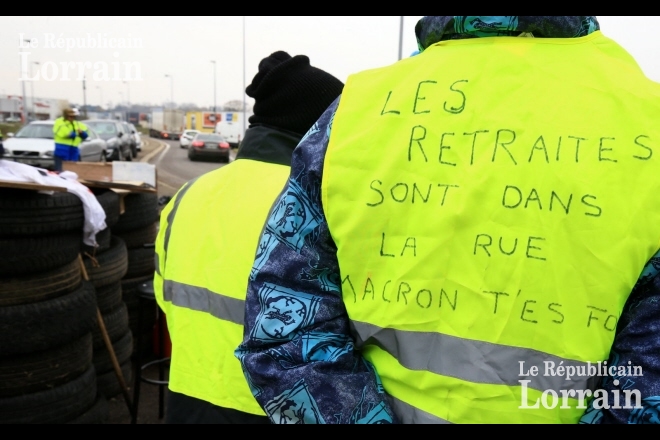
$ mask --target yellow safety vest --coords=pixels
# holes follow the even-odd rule
[[[169,388],[173,391],[203,400],[219,406],[259,415],[266,415],[253,397],[234,351],[242,341],[244,312],[248,277],[253,263],[260,233],[270,208],[289,175],[290,167],[246,159],[242,159],[207,174],[184,186],[162,211],[160,228],[156,243],[157,266],[154,284],[158,304],[167,316],[168,328],[172,343]]]
[[[69,121],[62,117],[55,119],[53,127],[54,140],[56,144],[61,144],[75,147],[79,147],[83,139],[78,134],[74,139],[70,138],[71,131],[81,130],[86,131],[87,127],[85,124],[79,121]]]
[[[495,37],[442,42],[393,65],[356,74],[348,78],[335,119],[324,165],[322,200],[330,231],[337,245],[344,298],[358,347],[375,366],[398,414],[405,423],[575,423],[584,412],[595,382],[609,355],[620,313],[644,266],[660,245],[660,176],[657,156],[660,151],[660,86],[647,79],[630,55],[616,43],[598,32],[576,39]]]

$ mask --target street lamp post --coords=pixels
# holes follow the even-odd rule
[[[213,110],[214,117],[215,119],[216,109],[216,87],[217,83],[216,66],[216,61],[214,60],[210,60],[213,65],[214,85],[214,91]]]
[[[127,87],[127,106],[130,107],[130,89],[129,82],[127,81],[123,81],[124,85],[125,83]]]
[[[125,83],[127,87],[127,105],[126,118],[125,116],[126,121],[129,121],[130,103],[130,89],[129,82],[127,81],[123,81],[124,85]]]
[[[174,107],[173,90],[173,76],[169,74],[165,74],[165,75],[166,78],[170,78],[171,88],[171,103],[173,109]]]
[[[102,90],[100,86],[96,86],[96,87],[99,91],[100,95],[100,108],[103,109],[103,97]]]
[[[22,81],[21,79],[22,87],[22,122],[25,123],[27,122],[27,104],[26,100],[25,81],[25,76],[26,72],[23,71],[23,65],[21,64],[21,75]],[[23,41],[29,44],[31,43],[31,39],[23,39]],[[21,58],[21,62],[22,64],[22,56]]]
[[[402,58],[403,37],[403,31],[404,17],[400,15],[400,22],[399,41],[398,60],[401,60]]]
[[[35,80],[32,71],[32,65],[40,65],[40,63],[36,61],[33,61],[30,65],[31,87],[31,94],[32,96],[31,101],[32,113],[32,117],[36,120],[35,100],[34,89],[34,82]]]
[[[243,31],[243,89],[242,87],[243,93],[243,107],[242,128],[242,132],[244,135],[246,128],[246,118],[247,114],[246,107],[245,80],[246,66],[246,57],[245,55],[246,51],[245,46],[246,48],[245,35],[245,16],[242,17]]]
[[[87,110],[86,91],[87,88],[86,83],[86,76],[83,76],[82,87],[83,85],[83,116],[86,120],[87,118]]]

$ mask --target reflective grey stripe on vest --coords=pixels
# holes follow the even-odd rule
[[[215,293],[205,288],[184,284],[169,280],[163,280],[164,300],[168,301],[177,306],[208,313],[217,318],[238,324],[243,326],[245,304],[244,300],[240,300]],[[166,264],[167,255],[173,222],[180,203],[183,197],[198,178],[186,183],[179,191],[167,219],[167,227],[165,234],[163,246],[164,258]],[[161,274],[158,260],[156,256],[156,271]]]
[[[192,310],[204,312],[208,313],[217,318],[238,324],[243,326],[244,322],[245,301],[215,293],[205,288],[184,284],[169,280],[164,280],[164,300],[169,301],[174,305]]]
[[[451,424],[451,422],[426,412],[392,396],[388,396],[390,405],[395,413],[400,419],[401,422],[405,424]]]
[[[172,224],[175,214],[184,195],[192,185],[199,177],[185,183],[179,191],[174,201],[170,201],[170,203],[174,203],[173,207],[170,212],[167,218],[167,227],[165,233],[163,252],[165,261],[167,257],[167,251],[169,243],[171,232]],[[155,271],[158,275],[162,276],[160,265],[159,257],[156,252],[155,259]]]
[[[405,331],[388,328],[381,328],[371,324],[356,321],[352,321],[351,325],[356,336],[356,348],[368,344],[377,345],[398,360],[400,364],[408,369],[426,371],[475,383],[515,386],[521,386],[520,380],[531,380],[526,386],[540,391],[553,390],[559,394],[559,390],[594,390],[597,377],[575,376],[568,380],[565,375],[546,375],[546,362],[554,362],[554,373],[561,362],[563,366],[586,367],[588,363],[565,359],[534,350],[465,339],[437,333]],[[538,376],[520,376],[520,361],[524,362],[524,371],[535,365],[538,369]]]
[[[173,207],[169,213],[167,219],[167,228],[165,234],[163,250],[165,254],[165,262],[166,262],[168,246],[169,246],[169,240],[171,235],[171,231],[174,218],[182,199],[185,194],[196,181],[199,177],[185,183],[184,185],[179,191],[174,202]]]

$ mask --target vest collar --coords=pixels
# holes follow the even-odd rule
[[[289,166],[291,162],[292,152],[302,138],[300,135],[287,131],[280,130],[262,125],[252,126],[246,131],[245,136],[240,146],[235,160],[246,159],[257,160],[270,163]]]

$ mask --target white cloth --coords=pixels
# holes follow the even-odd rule
[[[57,174],[38,167],[7,160],[0,160],[0,180],[35,183],[45,185],[63,187],[80,198],[83,204],[84,215],[83,240],[85,245],[97,247],[96,234],[107,227],[105,222],[106,214],[95,196],[89,188],[78,182],[78,175],[70,171],[64,171]],[[52,195],[54,191],[38,191],[38,192]]]

